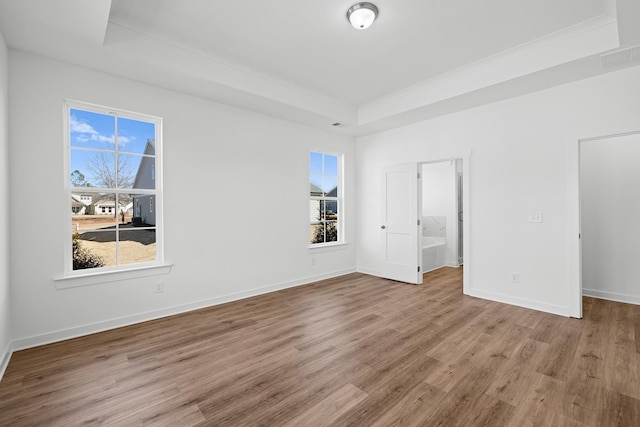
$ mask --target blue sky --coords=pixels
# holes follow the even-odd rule
[[[311,152],[310,157],[310,182],[320,188],[325,192],[329,192],[337,186],[338,182],[338,158],[336,156],[314,152]]]
[[[116,125],[116,120],[114,116],[80,110],[71,109],[70,116],[71,145],[79,147],[114,150],[114,137]],[[132,153],[143,153],[147,139],[155,139],[155,125],[152,123],[117,117],[119,150]]]
[[[118,132],[118,148],[120,152],[143,154],[147,140],[155,138],[155,124],[146,122],[108,115],[75,109],[70,109],[70,143],[71,147],[70,166],[70,172],[77,170],[84,174],[87,181],[95,186],[99,180],[91,173],[91,159],[101,155],[109,164],[115,170],[115,144],[116,119]],[[121,155],[120,160],[127,159],[127,167],[131,169],[134,176],[142,157],[129,155]],[[114,153],[98,153],[94,151],[77,150],[73,147],[113,151]]]

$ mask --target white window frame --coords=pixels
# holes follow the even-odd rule
[[[344,154],[318,149],[311,149],[308,153],[308,160],[307,181],[309,181],[311,174],[311,166],[310,157],[311,153],[318,153],[324,155],[329,155],[337,157],[338,165],[337,169],[338,173],[338,188],[336,197],[327,197],[311,196],[308,189],[308,196],[310,201],[319,200],[324,200],[337,201],[338,209],[338,240],[333,242],[311,243],[310,241],[307,248],[312,249],[325,248],[335,246],[340,246],[346,244],[345,235],[345,225],[344,190]]]
[[[65,100],[63,120],[64,128],[64,146],[65,150],[64,165],[64,183],[67,209],[64,244],[64,276],[58,280],[74,279],[89,276],[94,277],[114,273],[152,269],[159,267],[171,268],[164,261],[164,239],[163,208],[162,149],[163,143],[162,118],[150,115],[144,114],[72,100]],[[151,194],[155,196],[154,206],[156,223],[154,227],[156,235],[156,259],[152,261],[77,270],[73,270],[72,243],[72,227],[71,194],[74,189],[71,185],[70,170],[71,143],[70,116],[72,108],[116,117],[120,117],[153,123],[155,127],[155,153],[154,158],[155,182],[156,188],[152,190],[144,189],[135,189],[135,193],[144,194]],[[81,190],[86,193],[124,193],[123,189],[108,189],[88,187]],[[58,288],[73,287],[81,284],[70,284],[68,285],[58,285]],[[75,192],[80,191],[75,187]]]

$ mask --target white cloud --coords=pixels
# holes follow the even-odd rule
[[[94,130],[92,126],[84,122],[79,122],[75,116],[71,116],[70,123],[71,133],[81,133],[95,135],[99,133]]]
[[[105,143],[114,144],[114,135],[104,135],[95,130],[91,125],[85,122],[78,120],[75,116],[71,116],[70,121],[70,130],[72,134],[77,142],[85,143],[91,141],[96,141]],[[125,136],[119,136],[118,139],[120,145],[124,145],[136,139]]]

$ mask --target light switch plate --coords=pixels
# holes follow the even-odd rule
[[[532,223],[542,223],[543,221],[543,216],[542,212],[531,212],[529,215],[529,222]]]

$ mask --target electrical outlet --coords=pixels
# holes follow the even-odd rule
[[[317,258],[313,257],[311,259],[311,265],[316,265],[316,259]]]
[[[155,287],[155,292],[158,293],[163,293],[164,289],[164,282],[160,281],[161,282],[156,282]]]
[[[510,273],[511,282],[514,283],[518,283],[519,281],[519,273],[515,272],[511,272],[513,273]]]

